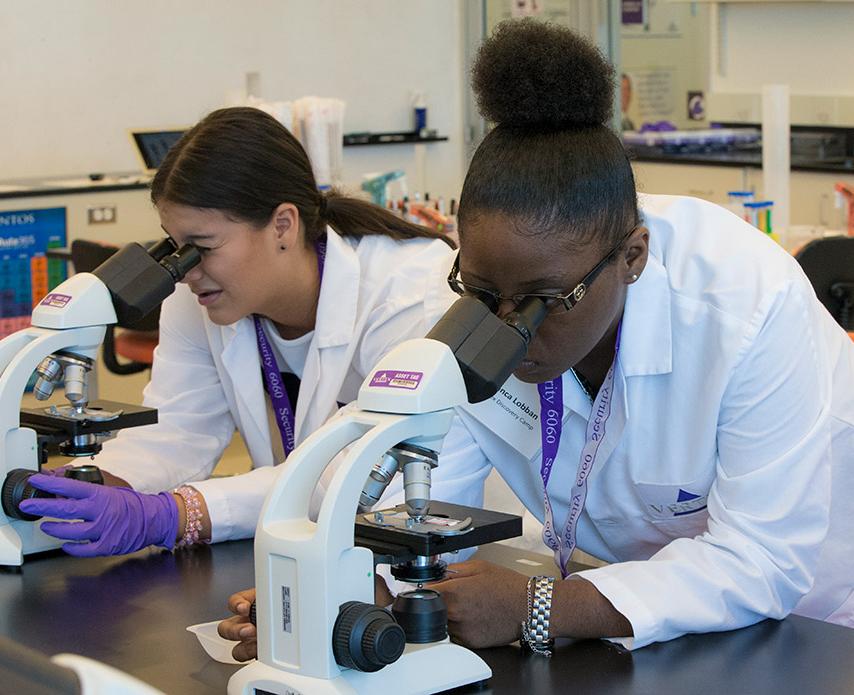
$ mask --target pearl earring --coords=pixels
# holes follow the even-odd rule
[[[632,282],[634,282],[638,280],[639,275],[635,273],[631,277]]]

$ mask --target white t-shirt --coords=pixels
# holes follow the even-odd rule
[[[310,344],[314,336],[313,330],[298,338],[290,340],[284,339],[279,333],[272,321],[264,317],[261,321],[265,333],[271,345],[280,372],[291,372],[301,379]]]

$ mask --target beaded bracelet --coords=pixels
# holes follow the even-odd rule
[[[176,543],[176,547],[187,547],[198,543],[208,541],[200,541],[200,533],[202,526],[202,513],[201,508],[200,495],[197,490],[189,486],[183,485],[173,490],[174,493],[179,495],[183,499],[186,512],[186,523],[184,533],[181,539]]]

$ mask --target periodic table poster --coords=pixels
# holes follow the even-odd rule
[[[30,325],[30,316],[33,308],[49,291],[67,278],[66,262],[58,259],[47,259],[45,253],[50,248],[66,246],[66,207],[0,212],[0,339]]]

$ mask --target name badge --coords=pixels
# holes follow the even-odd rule
[[[511,376],[501,389],[489,400],[476,404],[465,404],[459,408],[467,413],[497,436],[529,459],[533,458],[541,448],[540,414],[539,397],[536,385],[523,382]]]

